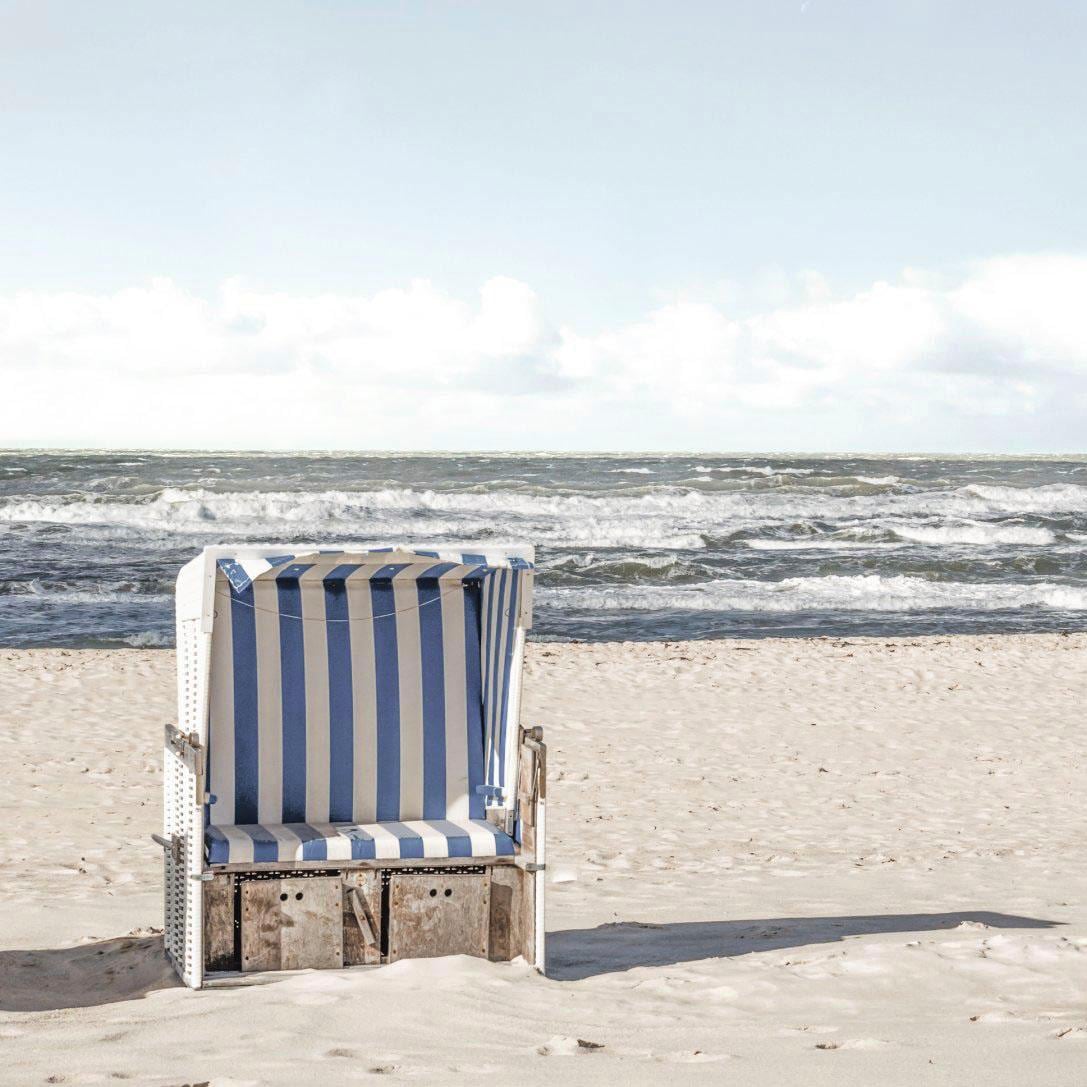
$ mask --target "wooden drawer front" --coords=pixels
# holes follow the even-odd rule
[[[390,877],[390,895],[388,961],[459,954],[487,958],[489,951],[490,905],[490,874],[436,874],[397,872]]]
[[[242,881],[241,889],[241,967],[243,971],[319,968],[337,968],[343,966],[343,896],[339,876]]]

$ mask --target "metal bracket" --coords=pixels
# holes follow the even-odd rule
[[[197,756],[202,749],[197,733],[186,733],[182,732],[172,724],[166,724],[165,729],[166,743],[171,747],[183,758]]]
[[[524,871],[531,873],[541,872],[546,870],[546,864],[540,864],[532,862],[526,862],[519,865]]]
[[[152,840],[162,848],[170,853],[171,857],[175,864],[179,864],[181,860],[182,849],[183,845],[181,837],[177,835],[173,835],[168,839],[161,835],[157,834],[151,834]]]

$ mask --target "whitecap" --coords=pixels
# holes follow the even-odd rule
[[[636,586],[589,588],[541,588],[538,593],[540,606],[596,610],[790,612],[825,610],[908,612],[936,609],[991,611],[1035,606],[1063,610],[1087,610],[1087,588],[1049,582],[1020,584],[1002,583],[937,582],[909,575],[829,575],[821,577],[793,577],[774,582],[739,579],[721,579],[696,586]]]

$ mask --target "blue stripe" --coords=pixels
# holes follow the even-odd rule
[[[302,860],[327,860],[327,840],[323,834],[308,824],[296,824],[289,827],[302,841]]]
[[[423,745],[423,819],[440,818],[446,814],[446,754],[444,648],[440,576],[456,567],[455,563],[441,563],[428,570],[417,581],[420,631]]]
[[[495,841],[495,856],[511,856],[515,854],[516,848],[513,840],[506,834],[488,822],[481,821],[484,826],[493,834]]]
[[[372,860],[376,858],[376,847],[375,842],[371,835],[355,827],[348,835],[351,842],[351,854],[353,860]]]
[[[354,737],[353,687],[348,595],[346,578],[361,568],[359,564],[344,564],[334,568],[323,579],[326,619],[329,701],[329,822],[349,821],[353,816]]]
[[[377,725],[377,775],[376,815],[379,822],[398,819],[400,812],[400,744],[399,664],[394,591],[390,580],[406,566],[393,564],[379,568],[370,580],[374,640]]]
[[[284,823],[304,822],[306,816],[306,781],[307,763],[306,740],[306,687],[302,606],[299,578],[313,564],[292,564],[277,575],[276,582],[280,621],[281,700],[282,710],[282,811]]]
[[[243,591],[231,590],[231,606],[234,712],[234,823],[255,823],[258,818],[259,765],[259,745],[257,687],[257,653],[253,591],[250,583]]]
[[[209,864],[229,863],[230,842],[217,826],[211,825],[206,828],[205,840],[207,847],[207,859]]]
[[[463,596],[465,633],[465,669],[467,730],[468,796],[470,818],[482,818],[485,813],[484,798],[476,793],[475,787],[484,783],[484,734],[482,712],[482,689],[480,647],[481,643],[480,604],[481,590],[477,584],[465,587]]]
[[[244,831],[253,841],[253,863],[276,862],[279,858],[279,841],[274,837],[261,825],[248,825],[238,828]]]
[[[429,824],[444,835],[447,841],[448,851],[448,857],[472,857],[472,845],[470,836],[462,829],[446,819],[429,820]]]
[[[399,855],[401,859],[420,859],[424,858],[423,842],[419,834],[399,821],[391,821],[383,824],[383,828],[396,836],[399,840]]]

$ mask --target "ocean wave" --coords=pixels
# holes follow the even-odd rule
[[[144,603],[158,603],[171,599],[171,593],[162,591],[163,587],[158,585],[151,586],[138,582],[125,580],[87,585],[82,585],[63,580],[52,581],[45,578],[33,578],[22,580],[0,582],[0,597],[27,598],[51,604],[102,604],[139,602]]]
[[[173,636],[163,631],[142,631],[118,639],[123,644],[137,648],[150,648],[167,646],[173,644]]]
[[[890,550],[907,546],[904,541],[853,539],[834,536],[812,536],[792,539],[745,539],[739,542],[752,549],[770,551],[817,550]]]
[[[806,476],[814,474],[815,469],[795,468],[776,468],[770,465],[760,466],[755,465],[745,466],[713,466],[699,465],[694,467],[693,471],[703,473],[739,474],[743,473],[748,474],[767,476]]]
[[[937,545],[954,545],[958,544],[979,546],[1018,545],[1041,546],[1056,542],[1056,535],[1046,528],[994,523],[971,522],[967,523],[940,525],[914,525],[896,523],[887,527],[900,539],[912,542]]]
[[[975,499],[994,511],[1005,512],[1040,513],[1079,512],[1087,511],[1087,487],[1077,484],[1060,483],[1031,487],[1016,487],[1001,485],[968,484],[955,493]]]
[[[995,583],[938,582],[912,576],[832,575],[820,577],[794,577],[774,582],[722,578],[696,587],[640,586],[585,588],[539,588],[538,600],[541,607],[583,610],[792,612],[828,610],[902,612],[938,609],[989,611],[1029,607],[1040,607],[1068,611],[1087,610],[1087,588],[1048,582],[1020,584]]]
[[[105,494],[0,498],[0,522],[67,525],[97,539],[196,536],[217,540],[236,538],[350,542],[365,546],[390,540],[526,539],[547,547],[700,551],[741,542],[755,550],[868,549],[899,543],[934,546],[1050,546],[1058,537],[1046,526],[1002,523],[999,517],[1075,515],[1087,512],[1087,487],[1070,483],[1023,488],[970,484],[953,490],[845,495],[796,491],[709,491],[672,485],[637,486],[607,493],[558,493],[532,489],[492,491],[383,487],[366,490],[217,491],[202,487],[176,487],[124,499]],[[797,524],[820,526],[812,535],[791,536]]]

